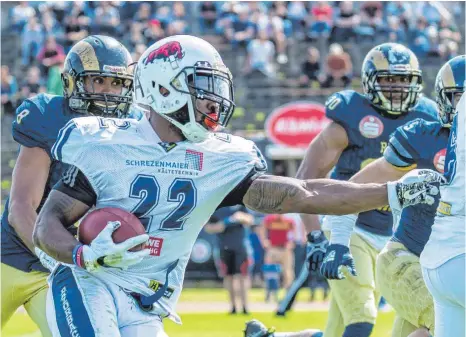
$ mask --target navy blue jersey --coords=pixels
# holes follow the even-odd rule
[[[240,223],[228,223],[228,220],[225,226],[225,230],[221,233],[217,233],[218,242],[220,249],[238,250],[242,251],[246,249],[245,242],[246,238],[244,226]],[[215,211],[210,220],[212,222],[217,222],[221,221],[224,222],[228,218],[238,211],[246,213],[249,213],[246,207],[239,205],[234,206],[224,207]]]
[[[360,94],[352,90],[346,90],[334,94],[326,101],[326,114],[328,118],[341,125],[346,131],[348,139],[348,146],[342,153],[334,169],[331,174],[331,178],[341,180],[348,180],[365,166],[383,155],[385,149],[388,145],[389,138],[396,128],[416,118],[421,118],[432,121],[438,120],[436,105],[432,100],[422,97],[414,109],[404,116],[395,117],[383,114],[372,106],[370,101]],[[392,217],[389,207],[386,206],[376,210],[360,213],[356,222],[356,226],[373,233],[388,236],[392,234]]]
[[[68,107],[63,97],[59,96],[44,94],[40,94],[22,102],[16,111],[16,118],[13,124],[12,134],[16,142],[25,147],[38,147],[43,149],[50,155],[51,148],[55,141],[59,131],[69,120],[80,115],[72,112]],[[34,270],[47,271],[41,264],[34,254],[29,250],[19,237],[14,228],[8,223],[8,199],[7,199],[1,221],[1,262],[26,272]],[[38,213],[55,183],[60,179],[63,172],[68,166],[53,159],[42,199],[37,211]]]
[[[421,119],[416,119],[397,129],[393,134],[390,140],[389,145],[385,151],[384,156],[387,161],[393,165],[402,168],[407,167],[411,167],[415,165],[419,168],[431,169],[439,172],[444,173],[445,158],[449,135],[449,129],[442,127],[441,122],[427,122]],[[433,224],[440,197],[438,197],[434,205],[427,205],[421,204],[405,208],[402,212],[398,226],[394,234],[394,240],[403,243],[409,251],[419,256],[428,240],[431,233],[431,228]]]

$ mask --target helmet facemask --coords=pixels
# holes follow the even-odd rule
[[[445,127],[450,127],[454,117],[456,113],[456,106],[457,102],[456,97],[461,96],[464,92],[465,87],[443,87],[443,82],[439,82],[437,89],[437,96],[436,101],[439,108],[439,116],[442,122]]]
[[[393,115],[402,115],[408,113],[417,103],[419,96],[422,91],[422,77],[420,72],[409,72],[377,71],[369,75],[367,79],[367,92],[373,104],[377,107]],[[406,79],[405,84],[392,83],[387,83],[391,76],[393,81],[397,78],[401,78]],[[381,84],[382,81],[386,83]]]
[[[233,114],[235,106],[232,79],[229,72],[206,66],[184,67],[170,82],[171,88],[158,87],[159,92],[163,97],[165,92],[169,93],[169,90],[174,90],[178,92],[189,96],[187,100],[187,104],[176,112],[160,115],[167,119],[179,129],[189,141],[198,142],[204,140],[207,136],[207,132],[212,131],[217,131],[227,125]]]
[[[131,74],[112,73],[108,73],[96,71],[85,71],[75,76],[64,76],[63,80],[65,84],[65,88],[72,88],[71,92],[65,92],[65,96],[69,99],[69,105],[71,109],[79,113],[96,115],[104,117],[116,117],[123,118],[127,116],[132,100],[133,79]],[[96,77],[103,78],[113,78],[117,85],[121,85],[121,93],[106,93],[96,92],[94,81]],[[73,83],[68,83],[65,81],[72,81]]]

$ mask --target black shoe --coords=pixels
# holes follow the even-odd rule
[[[231,316],[232,315],[237,313],[236,308],[237,307],[233,307],[231,311],[230,312]]]
[[[275,315],[281,317],[285,317],[286,313],[287,312],[283,312],[277,311]]]
[[[250,314],[248,310],[245,308],[243,308],[243,314],[245,315],[249,315]]]

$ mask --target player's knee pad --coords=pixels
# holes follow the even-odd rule
[[[362,323],[357,323],[351,324],[346,327],[344,332],[343,337],[369,337],[373,329],[374,324],[370,323],[366,323],[364,322]]]

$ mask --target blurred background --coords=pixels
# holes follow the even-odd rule
[[[228,131],[254,140],[265,155],[272,173],[294,177],[307,145],[326,124],[323,104],[329,95],[346,88],[361,91],[360,70],[365,54],[375,45],[386,42],[398,42],[410,47],[419,59],[423,73],[425,96],[434,97],[433,85],[437,71],[445,61],[459,54],[464,54],[465,3],[461,1],[418,1],[414,2],[342,1],[211,2],[207,1],[184,2],[92,1],[54,2],[50,1],[1,2],[1,142],[1,195],[4,200],[9,191],[18,145],[13,141],[10,131],[15,109],[25,98],[44,92],[62,95],[60,72],[65,55],[74,43],[90,34],[110,35],[121,41],[131,52],[135,62],[149,45],[167,36],[177,34],[190,34],[203,37],[217,48],[233,74],[237,107]],[[219,284],[220,276],[217,255],[217,234],[202,232],[195,246],[187,272],[187,282],[208,281]],[[267,229],[261,214],[254,214],[254,223],[246,228],[246,241],[252,265],[249,270],[255,287],[263,286],[264,234]],[[291,223],[286,233],[293,255],[292,273],[298,274],[304,260],[305,235],[299,217],[291,215],[284,222]],[[310,278],[309,283],[312,287],[325,287],[325,281]]]

